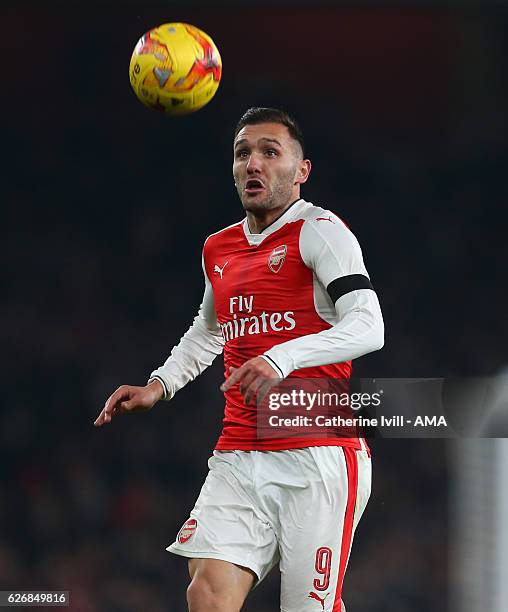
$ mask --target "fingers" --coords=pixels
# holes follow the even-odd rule
[[[251,403],[261,388],[264,388],[264,383],[269,379],[278,380],[278,373],[263,359],[259,357],[250,360],[245,363],[239,368],[229,367],[230,375],[227,379],[221,386],[221,391],[226,392],[238,383],[240,384],[239,391],[244,397],[245,402],[247,405]]]
[[[239,382],[240,384],[240,392],[243,396],[247,405],[250,401],[254,391],[254,387],[251,391],[250,386],[260,377],[258,372],[255,367],[253,367],[251,363],[247,362],[244,365],[236,369],[231,367],[230,370],[231,374],[227,380],[220,387],[223,392],[226,392]],[[257,386],[262,384],[263,379],[261,379]]]
[[[265,398],[268,393],[274,386],[278,384],[279,379],[271,379],[269,378],[264,380],[260,386],[256,391],[256,396],[258,407],[264,402]]]
[[[259,375],[246,386],[245,391],[242,391],[242,384],[240,389],[244,396],[245,403],[249,405],[255,400],[258,406],[263,402],[265,397],[272,387],[278,384],[280,380],[278,377],[274,378],[267,377],[264,372],[263,375]]]
[[[245,368],[245,365],[239,368],[235,368],[231,366],[229,369],[230,375],[220,387],[221,391],[226,392],[240,380],[242,373],[242,368]]]
[[[136,406],[136,402],[134,400],[130,400],[128,401],[124,401],[119,404],[118,408],[118,412],[122,413],[130,411]],[[115,409],[115,413],[117,412]]]
[[[110,422],[113,416],[128,409],[129,402],[127,401],[130,397],[130,388],[127,386],[122,386],[111,395],[106,402],[104,407],[93,424],[98,427]]]
[[[260,380],[262,381],[263,379],[257,371],[251,369],[246,371],[240,382],[240,388],[239,386],[240,393],[244,396],[245,402],[250,403],[246,400],[252,396],[252,392],[257,381]],[[246,397],[248,393],[248,398]]]
[[[251,402],[256,396],[259,399],[258,393],[260,388],[264,386],[266,379],[263,377],[258,376],[246,387],[245,392],[243,392],[245,404],[247,405],[251,404]],[[240,389],[242,389],[242,385]]]
[[[94,423],[94,426],[99,427],[103,425],[111,420],[111,418],[106,415],[106,410],[104,407],[103,410],[102,410],[97,418]]]

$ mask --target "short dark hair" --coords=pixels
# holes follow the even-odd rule
[[[286,112],[280,109],[263,107],[252,107],[246,111],[237,123],[234,134],[234,140],[242,128],[246,125],[251,125],[263,123],[278,123],[286,126],[291,137],[299,143],[304,155],[304,140],[302,131],[293,117]]]

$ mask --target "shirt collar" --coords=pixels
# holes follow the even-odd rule
[[[244,233],[250,245],[259,244],[269,235],[275,232],[287,223],[292,221],[298,217],[304,209],[311,205],[301,198],[299,198],[284,211],[284,213],[273,222],[262,230],[261,233],[251,233],[248,224],[247,218],[244,219],[242,225]]]

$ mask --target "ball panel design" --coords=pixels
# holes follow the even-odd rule
[[[213,41],[206,33],[192,25],[183,23],[166,23],[145,33],[138,42],[131,57],[130,68],[130,82],[138,98],[148,107],[174,115],[185,114],[199,109],[209,102],[217,91],[222,74],[222,64],[220,55]]]

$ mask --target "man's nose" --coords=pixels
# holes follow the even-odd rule
[[[261,170],[261,161],[258,155],[254,152],[253,151],[249,157],[249,159],[246,168],[248,173],[253,173],[260,172]]]

